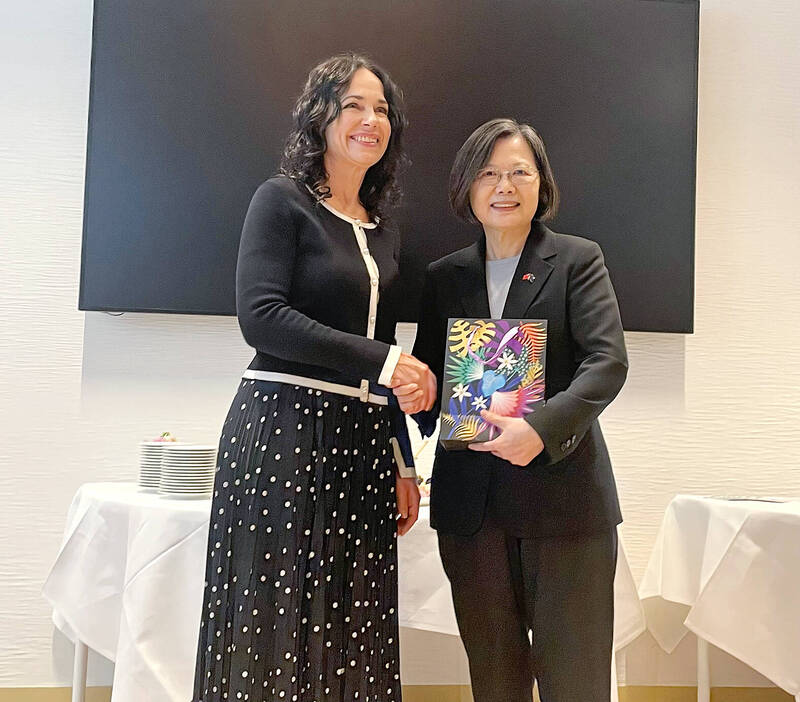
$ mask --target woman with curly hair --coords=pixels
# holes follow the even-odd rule
[[[419,498],[403,415],[391,388],[401,395],[406,412],[430,409],[435,399],[435,379],[428,367],[395,346],[394,333],[400,303],[397,232],[386,224],[386,214],[397,197],[396,174],[403,162],[402,135],[405,124],[401,93],[387,73],[363,56],[349,54],[332,58],[313,68],[296,106],[279,176],[268,179],[255,192],[244,223],[237,268],[237,312],[244,339],[257,351],[239,386],[221,436],[211,516],[205,588],[193,701],[250,700],[400,702],[398,643],[396,534],[406,532],[416,520]]]

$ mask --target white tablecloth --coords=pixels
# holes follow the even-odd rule
[[[63,545],[42,591],[53,607],[53,623],[73,641],[79,640],[115,662],[112,702],[185,702],[190,699],[202,602],[206,544],[210,501],[180,501],[139,492],[135,484],[99,483],[83,485],[74,497],[68,516]],[[399,539],[399,613],[401,626],[450,634],[458,634],[448,583],[440,563],[435,531],[430,528],[428,507],[422,507],[419,521],[409,534]],[[616,585],[615,649],[627,644],[644,630],[644,619],[624,551],[620,545]]]
[[[800,500],[782,503],[718,499],[679,495],[668,506],[646,571],[639,590],[649,630],[664,650],[671,653],[688,630],[746,663],[800,700],[800,591],[798,587],[800,572]]]

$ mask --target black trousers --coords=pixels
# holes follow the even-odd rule
[[[478,532],[469,536],[439,533],[439,546],[444,569],[450,581],[458,626],[468,657],[474,702],[531,702],[533,685],[537,681],[542,702],[609,702],[610,696],[613,631],[613,588],[617,549],[617,528],[588,535],[519,539],[486,520]]]

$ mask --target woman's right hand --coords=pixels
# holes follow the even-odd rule
[[[435,376],[427,365],[409,354],[402,353],[396,366],[389,385],[393,390],[398,400],[399,406],[404,413],[409,414],[431,409],[435,403],[437,384]]]

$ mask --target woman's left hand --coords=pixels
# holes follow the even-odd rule
[[[403,478],[396,474],[396,499],[397,511],[399,515],[397,522],[397,533],[401,536],[408,532],[417,520],[419,510],[420,494],[416,479],[414,478]]]
[[[522,417],[507,417],[496,414],[488,410],[484,410],[481,415],[485,420],[497,427],[501,432],[499,437],[485,443],[469,444],[470,450],[489,452],[518,466],[526,466],[543,451],[544,447],[543,441],[537,432]]]

